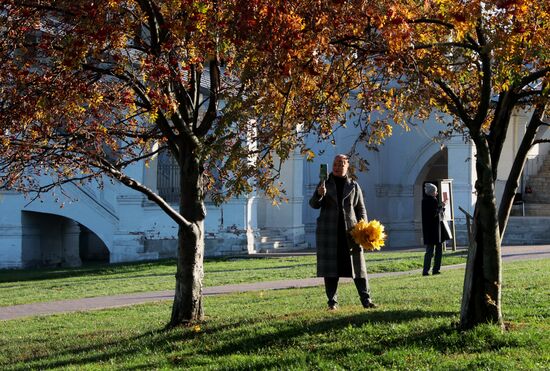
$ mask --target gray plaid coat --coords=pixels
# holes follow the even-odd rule
[[[337,193],[336,185],[331,174],[325,183],[327,192],[325,196],[321,198],[315,191],[309,202],[310,206],[315,209],[320,209],[320,213],[317,219],[316,237],[317,257],[317,277],[338,277],[337,248],[337,238],[338,216]],[[363,219],[367,222],[367,215],[364,203],[362,191],[358,183],[352,180],[348,177],[343,190],[343,208],[346,231],[349,231],[359,220]],[[348,245],[350,248],[350,258],[352,262],[352,274],[353,278],[367,278],[366,266],[364,258],[363,249],[353,241],[350,235],[348,238]]]

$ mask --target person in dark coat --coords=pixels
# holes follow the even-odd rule
[[[324,277],[325,289],[328,300],[328,306],[330,310],[337,309],[337,292],[339,277],[353,277],[363,307],[372,308],[376,306],[371,300],[363,251],[348,233],[360,219],[368,220],[362,192],[359,184],[348,176],[349,161],[347,156],[340,154],[334,158],[332,173],[328,176],[327,180],[320,183],[309,202],[310,206],[315,209],[320,209],[320,213],[317,219],[316,237],[317,257],[317,277]]]
[[[441,236],[440,213],[444,210],[442,205],[438,202],[437,196],[438,192],[436,185],[427,182],[424,186],[424,196],[422,202],[422,223],[423,237],[426,250],[424,257],[423,272],[421,273],[425,276],[429,275],[429,271],[431,266],[431,261],[435,250],[434,266],[433,264],[432,275],[440,274],[440,270],[442,258],[443,241]]]

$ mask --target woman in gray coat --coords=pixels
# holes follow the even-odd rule
[[[321,182],[309,202],[310,206],[316,209],[320,209],[320,214],[317,220],[316,238],[317,250],[317,277],[324,277],[325,287],[329,310],[337,309],[337,290],[339,277],[353,277],[362,305],[366,308],[372,308],[377,306],[371,301],[363,250],[355,243],[348,232],[361,219],[367,220],[367,215],[363,199],[362,191],[358,183],[348,177],[349,161],[346,155],[339,154],[334,159],[332,172],[326,181]]]

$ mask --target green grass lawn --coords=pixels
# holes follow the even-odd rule
[[[163,330],[170,316],[170,301],[115,309],[40,317],[0,322],[0,370],[52,369],[84,370],[219,369],[268,369],[337,370],[341,369],[452,370],[550,370],[550,260],[546,260],[505,262],[503,272],[503,309],[507,330],[503,333],[493,326],[481,326],[471,331],[461,332],[456,329],[464,274],[462,269],[446,271],[440,276],[422,277],[418,275],[377,278],[370,281],[374,299],[380,305],[378,309],[364,310],[360,305],[353,284],[341,284],[339,292],[341,309],[335,312],[327,312],[323,287],[255,292],[205,297],[206,321],[199,326]]]
[[[94,266],[70,269],[0,270],[0,306],[5,306],[28,303],[140,292],[163,290],[172,290],[175,286],[175,260],[165,260],[153,262]],[[205,264],[205,286],[213,286],[239,283],[315,277],[316,273],[316,256],[300,256],[298,257],[223,259],[207,260]],[[405,271],[422,267],[423,252],[376,252],[366,254],[367,268],[369,273],[393,271]],[[442,264],[456,264],[465,262],[464,252],[446,252]]]

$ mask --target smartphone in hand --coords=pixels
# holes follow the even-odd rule
[[[328,164],[320,164],[320,172],[319,177],[321,182],[326,181],[326,180],[328,177]]]

